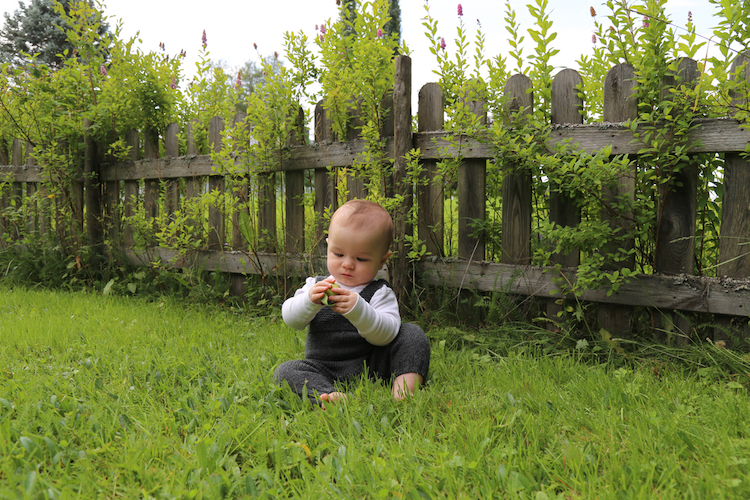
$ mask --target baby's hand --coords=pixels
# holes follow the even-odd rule
[[[322,300],[325,295],[326,297],[326,291],[332,288],[335,278],[330,277],[318,282],[310,288],[309,293],[309,297],[312,302],[319,305],[322,305]]]
[[[328,296],[328,302],[332,310],[341,314],[346,314],[356,305],[358,298],[358,293],[338,287],[329,289],[333,293]]]

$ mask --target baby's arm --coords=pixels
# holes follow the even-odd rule
[[[292,328],[299,330],[304,329],[315,316],[322,306],[319,297],[317,305],[312,299],[310,291],[317,285],[314,277],[308,277],[304,286],[297,290],[294,296],[286,300],[282,306],[282,317],[285,323]]]
[[[394,292],[389,287],[383,287],[376,292],[369,303],[365,300],[358,300],[352,309],[344,315],[358,330],[361,336],[374,345],[387,345],[397,336],[401,323],[398,302]]]

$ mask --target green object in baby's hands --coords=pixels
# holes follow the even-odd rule
[[[329,306],[333,305],[328,301],[328,297],[334,294],[332,290],[332,289],[325,290],[325,294],[321,301],[323,305]],[[334,288],[339,287],[339,286],[335,281],[332,285],[332,288]]]

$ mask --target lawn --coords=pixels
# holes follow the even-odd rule
[[[503,342],[501,329],[491,343],[451,328],[427,329],[434,346],[428,386],[408,402],[394,402],[387,387],[363,381],[350,386],[351,400],[326,411],[314,410],[272,382],[271,372],[282,361],[303,356],[304,334],[285,327],[276,313],[265,318],[167,299],[150,301],[85,293],[66,293],[0,288],[0,498],[453,498],[750,498],[750,405],[745,380],[713,366],[669,361],[663,357],[627,359],[613,351],[609,360],[593,362],[576,350],[544,351],[532,342]]]

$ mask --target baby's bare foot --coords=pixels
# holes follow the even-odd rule
[[[320,398],[324,403],[322,403],[322,408],[325,410],[325,402],[334,403],[348,399],[346,393],[340,392],[333,392],[331,393],[325,393],[320,395]]]

